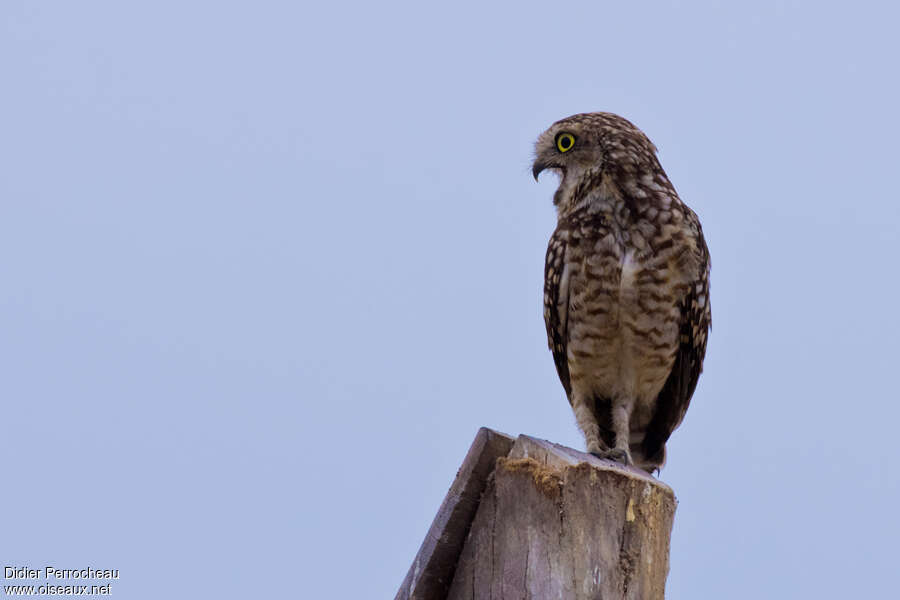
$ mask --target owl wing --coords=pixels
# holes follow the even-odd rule
[[[569,233],[566,229],[557,228],[550,239],[547,250],[544,275],[544,315],[549,347],[552,353],[558,374],[567,396],[571,396],[571,386],[567,355],[567,338],[569,287],[569,268],[566,258]]]
[[[701,373],[706,350],[708,333],[711,323],[711,314],[709,302],[709,282],[710,260],[707,246],[697,223],[698,244],[700,256],[700,276],[690,287],[687,294],[680,303],[680,340],[673,367],[657,399],[656,410],[647,429],[643,444],[644,455],[651,460],[655,458],[662,462],[664,446],[673,431],[681,422],[686,412]]]

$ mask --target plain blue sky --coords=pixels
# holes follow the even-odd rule
[[[713,326],[706,367],[684,425],[674,434],[662,478],[679,496],[668,586],[669,598],[882,597],[895,586],[900,531],[898,475],[898,218],[898,9],[889,2],[429,3],[5,1],[0,6],[0,456],[0,561],[5,565],[119,568],[116,597],[386,598],[394,595],[476,430],[481,425],[583,447],[546,346],[541,306],[543,255],[554,221],[552,176],[535,185],[529,170],[533,140],[553,121],[578,111],[620,112],[649,134],[674,185],[702,219],[712,255]]]

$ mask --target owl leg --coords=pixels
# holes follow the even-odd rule
[[[600,429],[595,414],[591,409],[586,398],[582,395],[578,394],[573,394],[572,401],[572,405],[575,415],[577,424],[584,434],[588,452],[597,456],[610,451],[609,449],[600,436]]]
[[[613,460],[621,463],[627,466],[635,464],[629,450],[630,412],[627,406],[620,403],[613,403],[611,410],[611,421],[615,442],[613,448],[605,448],[601,451],[594,451],[589,448],[589,452],[599,458]]]

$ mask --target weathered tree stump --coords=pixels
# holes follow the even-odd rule
[[[485,451],[484,438],[511,439],[483,428],[478,435],[398,595],[398,599],[414,598],[455,600],[544,598],[587,599],[663,599],[668,566],[669,539],[676,503],[672,489],[643,472],[529,436],[519,436],[506,456],[502,456],[503,443],[494,443],[492,451]],[[465,527],[469,532],[460,540],[459,531],[464,516],[459,513],[456,521],[440,517],[463,477],[469,478],[463,488],[484,490],[471,519]],[[469,462],[482,465],[493,454],[496,465],[480,484],[477,480],[486,470],[468,467]],[[426,586],[421,573],[440,571],[440,585]],[[436,560],[434,546],[441,547],[440,560]],[[449,529],[440,523],[454,523]]]

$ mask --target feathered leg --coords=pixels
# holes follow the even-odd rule
[[[576,419],[577,424],[582,431],[584,435],[588,452],[599,457],[603,454],[609,452],[609,448],[602,440],[600,434],[600,428],[598,424],[596,416],[590,406],[588,399],[581,394],[573,393],[572,402],[572,406]]]
[[[588,443],[588,451],[599,458],[613,460],[629,466],[634,464],[630,451],[629,441],[630,433],[630,411],[628,405],[620,402],[614,402],[610,405],[606,404],[610,409],[610,422],[612,433],[613,448],[609,448],[601,439],[599,449],[593,449]]]

